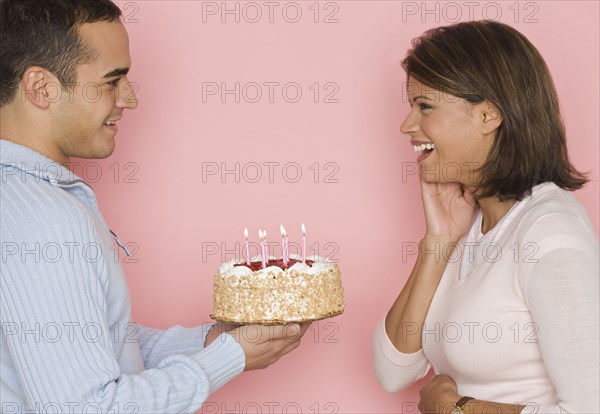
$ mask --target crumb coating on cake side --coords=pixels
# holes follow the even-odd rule
[[[239,266],[239,261],[224,262],[214,277],[214,294],[212,318],[219,321],[240,324],[273,324],[301,322],[326,318],[341,314],[344,309],[343,288],[341,282],[341,275],[338,265],[316,256],[314,260],[306,261],[312,265],[297,263],[284,270],[277,266],[272,266],[255,271],[245,266]]]

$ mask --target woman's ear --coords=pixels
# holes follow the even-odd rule
[[[503,118],[501,113],[498,107],[493,103],[489,101],[485,101],[483,104],[483,109],[481,113],[481,120],[482,132],[485,134],[489,134],[494,132],[502,123]]]

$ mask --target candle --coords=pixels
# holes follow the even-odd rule
[[[285,261],[286,265],[288,264],[289,260],[289,239],[287,234],[286,232],[285,239]]]
[[[306,231],[305,226],[302,222],[301,224],[303,237],[302,235],[302,243],[303,241],[302,250],[302,262],[305,263],[306,261]]]
[[[267,235],[267,231],[265,230],[263,230],[263,246],[264,254],[263,252],[264,268],[266,268],[267,267],[269,262],[268,245],[266,241]]]
[[[266,264],[265,247],[265,240],[263,232],[260,228],[259,230],[259,238],[261,241],[262,262],[262,267],[263,269],[266,268]]]
[[[282,258],[284,266],[288,266],[288,253],[287,251],[288,247],[287,243],[288,237],[287,239],[287,234],[283,226],[284,225],[280,225],[280,230],[282,238]]]
[[[244,230],[245,241],[246,259],[246,263],[249,267],[250,265],[249,246],[248,237],[248,230],[246,227]]]

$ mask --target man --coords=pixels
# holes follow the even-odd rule
[[[0,0],[0,158],[2,177],[0,192],[2,260],[0,270],[0,373],[0,412],[193,412],[220,386],[245,370],[264,368],[296,347],[307,326],[277,327],[251,326],[252,334],[218,324],[211,329],[175,327],[163,332],[142,327],[131,321],[130,299],[121,265],[114,258],[114,243],[120,243],[104,222],[91,187],[68,170],[70,157],[107,158],[114,151],[118,123],[126,109],[135,109],[138,103],[127,77],[130,61],[127,31],[119,20],[120,10],[109,0]]]

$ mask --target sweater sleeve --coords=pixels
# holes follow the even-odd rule
[[[137,324],[137,337],[145,368],[156,368],[161,360],[171,355],[178,354],[189,356],[194,354],[203,349],[206,336],[213,324],[211,323],[192,328],[188,328],[180,326],[175,326],[165,330],[154,329]]]
[[[559,401],[557,405],[538,407],[538,412],[549,413],[567,413],[600,412],[599,345],[599,273],[597,241],[588,235],[580,237],[568,229],[578,228],[578,223],[562,222],[567,227],[559,229],[554,228],[552,223],[545,220],[532,229],[529,240],[536,240],[537,257],[525,266],[520,278],[520,282],[523,294],[537,328],[537,336],[541,353],[550,379],[554,386]],[[541,226],[545,226],[543,238],[539,239],[536,235]]]
[[[2,211],[2,244],[11,247],[11,254],[4,255],[0,273],[0,320],[2,328],[2,381],[5,392],[0,398],[6,410],[14,406],[20,411],[25,409],[18,400],[24,397],[29,411],[44,412],[71,412],[172,413],[197,411],[210,394],[243,371],[245,363],[244,351],[231,335],[223,334],[206,348],[186,346],[189,355],[173,354],[159,361],[167,336],[183,334],[179,329],[169,332],[153,341],[156,352],[147,352],[155,368],[137,371],[131,369],[131,362],[123,360],[123,355],[139,355],[138,342],[121,340],[123,347],[119,353],[115,352],[114,340],[108,317],[114,311],[107,302],[107,291],[126,289],[124,280],[109,284],[106,277],[109,253],[98,249],[100,239],[90,218],[81,210],[71,209],[66,219],[59,205],[28,211],[28,218],[17,221],[10,214],[19,214],[24,210],[13,207]],[[20,203],[19,196],[16,192],[12,199],[3,200],[4,203]],[[198,329],[187,339],[203,337]],[[82,252],[80,247],[94,247]]]
[[[377,379],[384,390],[389,393],[397,392],[409,386],[426,375],[430,369],[431,365],[425,356],[422,349],[414,353],[408,354],[403,353],[397,350],[389,338],[385,330],[385,317],[377,325],[373,339],[373,353],[375,374]]]

